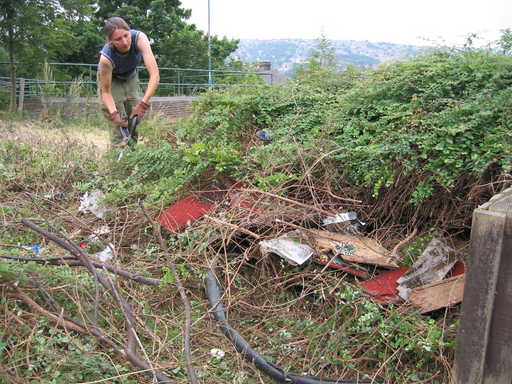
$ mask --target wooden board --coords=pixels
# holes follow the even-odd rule
[[[421,313],[426,313],[438,309],[452,306],[462,301],[464,288],[464,274],[439,281],[434,282],[412,289],[409,295],[409,300],[415,307],[419,308]]]
[[[339,256],[346,261],[376,265],[387,268],[395,269],[399,267],[397,263],[389,256],[390,252],[383,247],[376,241],[370,238],[317,230],[308,230],[313,236],[317,248],[321,252],[331,251]],[[338,244],[350,244],[354,252],[347,253],[337,250]]]

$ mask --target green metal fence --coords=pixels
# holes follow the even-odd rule
[[[18,98],[21,93],[25,97],[91,97],[97,95],[97,64],[71,63],[56,63],[52,62],[43,65],[37,70],[38,74],[16,79],[16,91]],[[160,67],[160,83],[155,96],[172,96],[195,95],[199,94],[210,88],[223,88],[237,85],[272,83],[272,74],[268,72],[238,71],[228,70],[216,70]],[[11,82],[9,77],[0,77],[0,93],[10,93]],[[140,84],[144,89],[149,78],[145,67],[139,67]],[[8,63],[0,62],[1,74],[7,74]],[[209,81],[210,72],[212,80],[211,85]]]

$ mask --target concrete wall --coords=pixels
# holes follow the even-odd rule
[[[197,97],[193,96],[177,96],[175,97],[153,97],[151,100],[152,111],[157,112],[169,117],[174,118],[185,117],[189,116],[192,112],[192,101]]]
[[[50,98],[44,102],[49,116],[58,112],[67,116],[80,115],[85,116],[89,113],[96,115],[100,109],[99,100],[96,98]],[[153,97],[151,100],[152,112],[159,113],[171,118],[177,118],[186,117],[190,115],[192,111],[192,101],[197,97],[193,96],[178,96],[176,97]],[[39,114],[43,111],[43,101],[39,98],[25,98],[23,108],[24,111],[32,114]]]

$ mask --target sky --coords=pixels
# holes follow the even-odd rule
[[[329,40],[367,40],[373,42],[387,42],[401,44],[426,45],[462,45],[470,34],[478,34],[476,44],[481,45],[500,38],[502,29],[512,28],[512,0],[318,0],[210,0],[210,31],[212,35],[234,39],[318,39],[323,35]],[[188,22],[196,24],[198,28],[206,32],[208,28],[208,0],[181,0],[183,8],[192,9],[192,15]]]

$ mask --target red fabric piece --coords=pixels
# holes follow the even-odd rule
[[[156,219],[158,223],[171,232],[179,229],[185,226],[190,222],[201,217],[213,208],[213,204],[205,203],[197,200],[195,196],[190,196],[181,200],[180,200],[162,212]]]
[[[409,267],[403,267],[403,268],[386,272],[383,273],[376,278],[359,283],[359,285],[367,294],[371,296],[374,301],[385,304],[392,303],[397,303],[403,300],[397,295],[397,289],[398,285],[397,280],[406,273]]]

